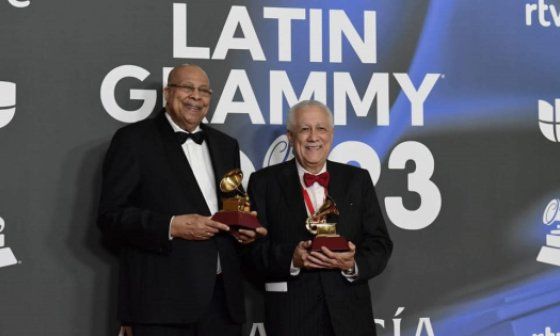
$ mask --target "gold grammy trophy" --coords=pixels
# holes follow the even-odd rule
[[[251,229],[253,230],[261,226],[256,216],[251,214],[249,198],[242,187],[243,173],[240,169],[233,169],[224,175],[220,182],[220,190],[225,194],[234,196],[226,197],[222,197],[222,209],[212,216],[212,219],[230,226],[246,229]]]
[[[320,208],[310,217],[306,221],[306,229],[315,236],[312,241],[312,244],[310,248],[311,251],[321,251],[321,247],[324,246],[332,251],[339,252],[349,251],[348,241],[344,238],[336,233],[336,223],[331,222],[327,222],[329,217],[338,216],[339,212],[334,201],[330,196],[327,196],[326,200]]]

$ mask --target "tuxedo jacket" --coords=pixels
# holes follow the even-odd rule
[[[250,179],[249,190],[251,201],[262,225],[268,228],[268,236],[255,242],[250,252],[250,261],[256,269],[264,273],[269,291],[265,291],[265,325],[268,335],[318,335],[317,325],[321,323],[318,304],[324,297],[330,316],[330,320],[336,335],[376,335],[368,280],[382,272],[392,251],[392,244],[386,228],[371,179],[367,171],[353,166],[327,161],[327,170],[330,175],[328,193],[333,199],[340,213],[336,229],[338,234],[357,245],[355,259],[360,275],[351,283],[337,270],[302,270],[298,276],[289,275],[293,253],[298,242],[314,238],[305,228],[306,211],[295,160],[291,161],[268,167],[253,174]]]
[[[118,315],[123,323],[185,324],[196,321],[209,305],[212,296],[216,275],[217,258],[219,252],[228,308],[233,321],[240,323],[244,321],[243,289],[236,241],[227,233],[221,233],[208,240],[196,241],[169,238],[170,221],[173,215],[190,214],[211,215],[207,205],[180,144],[176,140],[174,132],[163,112],[155,117],[119,129],[113,137],[104,162],[102,190],[98,215],[98,224],[106,238],[120,246],[119,294]],[[206,125],[199,125],[205,133],[217,186],[221,178],[227,171],[240,166],[238,143],[232,138]]]

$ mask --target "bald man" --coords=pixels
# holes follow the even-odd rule
[[[167,86],[164,91],[168,107],[156,116],[119,129],[113,138],[104,162],[102,192],[99,209],[98,224],[104,235],[120,247],[119,318],[134,336],[174,335],[178,336],[207,335],[240,335],[241,325],[245,317],[243,298],[243,287],[238,256],[241,245],[251,243],[257,234],[266,235],[266,230],[257,232],[241,230],[233,232],[228,226],[209,219],[219,208],[218,186],[220,178],[229,170],[240,167],[239,147],[236,140],[202,123],[208,111],[212,95],[208,76],[199,66],[182,64],[170,72]]]

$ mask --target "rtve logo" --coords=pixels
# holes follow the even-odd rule
[[[30,1],[28,0],[23,1],[21,0],[8,0],[8,1],[13,7],[20,8],[24,8],[29,6],[30,5]]]
[[[554,106],[547,102],[543,100],[538,100],[538,109],[539,127],[542,133],[545,137],[551,141],[556,142],[560,142],[560,99],[555,99],[555,104]]]
[[[538,24],[544,27],[550,27],[552,22],[553,22],[556,27],[560,27],[560,7],[558,10],[555,5],[551,4],[546,4],[544,0],[538,0],[538,3],[534,4],[529,4],[529,3],[525,5],[525,24],[528,26],[532,26],[534,18],[538,19]]]
[[[16,84],[10,82],[0,81],[0,128],[4,127],[11,121],[14,116],[16,107]]]
[[[551,327],[546,327],[544,333],[533,333],[532,336],[560,336],[560,332],[556,333],[553,331],[552,331]]]

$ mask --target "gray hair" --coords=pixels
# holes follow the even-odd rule
[[[329,107],[323,103],[319,101],[315,100],[303,100],[292,106],[288,112],[287,118],[286,125],[288,131],[293,131],[295,124],[295,115],[298,110],[308,107],[317,107],[321,109],[326,113],[331,127],[334,127],[334,119],[333,114]]]

